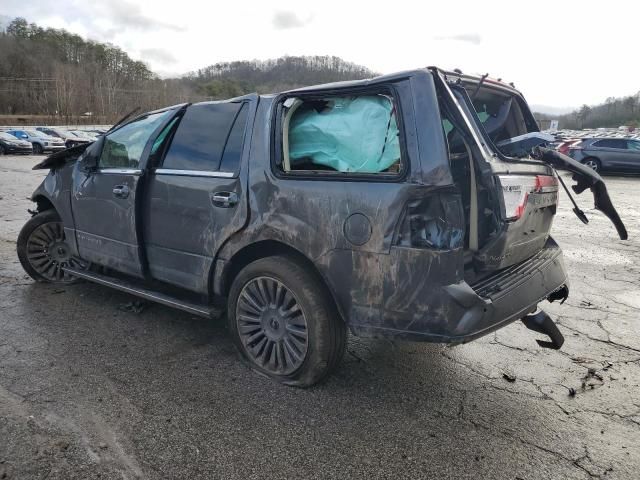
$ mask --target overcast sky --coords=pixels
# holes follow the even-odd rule
[[[486,73],[514,82],[532,104],[561,107],[600,103],[607,97],[634,94],[640,90],[640,27],[640,1],[609,1],[604,2],[550,1],[513,2],[452,0],[436,2],[374,1],[269,1],[247,0],[221,2],[188,0],[102,0],[98,2],[74,0],[1,0],[0,14],[11,17],[20,16],[44,26],[63,28],[86,37],[120,46],[134,58],[142,60],[162,76],[181,74],[219,61],[273,58],[284,55],[335,55],[383,73],[432,65],[448,68],[459,68],[468,73]]]

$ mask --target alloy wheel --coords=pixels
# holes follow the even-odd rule
[[[584,163],[585,166],[587,166],[593,170],[597,172],[598,170],[598,163],[594,160],[586,160]]]
[[[39,226],[32,231],[27,241],[26,254],[30,265],[44,278],[52,282],[63,283],[68,283],[73,282],[76,278],[63,270],[66,266],[78,269],[85,269],[88,265],[83,261],[71,254],[69,247],[65,241],[64,236],[64,230],[61,222],[48,222]]]
[[[240,293],[236,306],[236,324],[243,348],[253,362],[270,373],[278,375],[288,375],[296,371],[304,362],[308,348],[308,328],[305,314],[294,294],[281,282],[273,278],[264,276],[255,278],[246,283]]]

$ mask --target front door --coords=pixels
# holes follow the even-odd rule
[[[139,188],[143,174],[144,159],[148,156],[153,139],[175,113],[175,109],[147,114],[117,129],[105,137],[96,168],[86,171],[81,162],[77,162],[74,173],[71,198],[79,257],[100,265],[104,265],[121,272],[141,277],[143,276],[143,265],[137,223],[137,212],[139,208]]]
[[[640,172],[640,141],[636,140],[627,140],[627,149],[625,154],[624,163],[624,170],[630,172]]]
[[[251,128],[257,103],[257,95],[251,95],[232,102],[206,102],[189,106],[181,117],[167,127],[171,131],[162,133],[158,138],[165,138],[166,145],[161,146],[158,155],[151,161],[143,210],[143,242],[150,274],[154,278],[200,293],[207,293],[211,266],[219,248],[229,236],[241,229],[247,218],[246,168],[249,149],[243,148],[251,134]]]

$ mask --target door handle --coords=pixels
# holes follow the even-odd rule
[[[112,191],[113,195],[117,198],[121,198],[125,199],[128,198],[130,191],[128,186],[124,185],[115,185]]]
[[[219,207],[224,208],[228,208],[233,206],[238,203],[238,195],[234,192],[223,191],[217,192],[211,194],[210,198],[213,205]]]

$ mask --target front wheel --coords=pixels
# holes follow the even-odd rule
[[[41,144],[37,143],[33,143],[33,153],[36,154],[42,154],[44,151],[43,147]]]
[[[345,351],[347,334],[345,324],[339,316],[332,299],[318,276],[304,268],[293,256],[274,256],[254,261],[239,272],[232,284],[229,297],[227,314],[229,331],[242,356],[251,368],[284,384],[301,387],[308,387],[322,380],[338,365]]]
[[[35,281],[66,284],[79,280],[63,270],[66,266],[83,269],[87,267],[87,263],[72,255],[69,247],[65,240],[63,225],[57,213],[53,210],[46,210],[35,215],[24,225],[18,237],[17,248],[18,257],[23,268]]]
[[[586,166],[587,166],[593,170],[598,173],[601,171],[601,164],[599,160],[595,158],[591,157],[585,159],[582,163]]]

